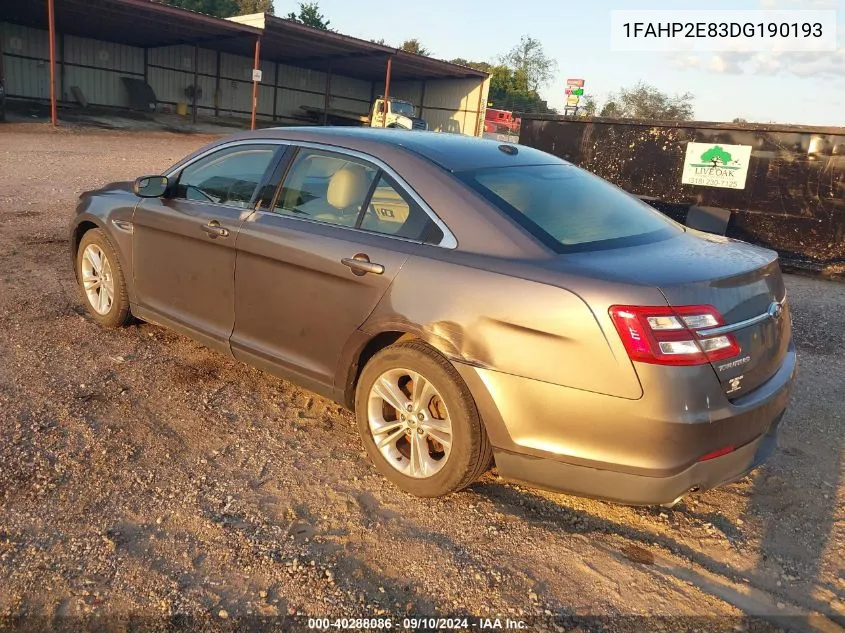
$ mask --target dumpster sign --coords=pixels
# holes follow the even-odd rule
[[[717,144],[690,142],[687,147],[682,175],[682,183],[691,185],[737,189],[745,188],[752,147],[748,145],[739,145]]]

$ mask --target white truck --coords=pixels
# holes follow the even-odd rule
[[[328,109],[306,105],[300,106],[310,120],[331,125],[354,125],[370,127],[381,127],[411,130],[428,130],[428,125],[426,121],[418,117],[414,105],[407,101],[391,98],[386,101],[381,96],[374,101],[369,115],[351,111],[333,108]]]

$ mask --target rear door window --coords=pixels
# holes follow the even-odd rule
[[[425,211],[388,175],[382,172],[377,182],[360,224],[360,228],[374,232],[428,243],[439,244],[444,236],[442,231]]]
[[[300,150],[289,170],[274,206],[275,212],[342,226],[355,227],[378,172],[377,168],[347,156],[312,150]]]
[[[288,171],[274,205],[275,212],[296,217],[426,243],[439,244],[445,235],[428,213],[396,181],[377,166],[354,157],[320,150],[302,149],[298,153]]]
[[[642,201],[587,171],[565,164],[553,164],[476,170],[457,174],[461,179],[540,240],[558,253],[628,246],[665,239],[683,231],[679,226]]]

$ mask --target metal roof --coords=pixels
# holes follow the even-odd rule
[[[184,44],[197,44],[212,49],[251,56],[256,38],[262,32],[253,27],[146,0],[55,0],[56,28],[59,33],[147,48]],[[48,30],[47,3],[43,1],[23,0],[0,0],[0,20],[44,30]]]
[[[374,81],[384,79],[386,59],[392,55],[392,79],[396,81],[416,79],[461,78],[485,78],[487,74],[477,70],[422,56],[334,32],[317,29],[269,15],[259,14],[225,20],[148,0],[55,0],[56,28],[59,33],[147,48],[186,44],[252,57],[256,37],[262,37],[261,59],[312,69],[325,70],[330,66],[333,73]],[[46,2],[33,0],[0,0],[0,20],[45,30],[48,26]]]
[[[385,75],[385,64],[388,56],[392,56],[392,80],[452,78],[485,78],[488,74],[471,68],[408,52],[384,45],[330,31],[313,28],[268,14],[260,13],[232,18],[227,21],[253,26],[263,30],[262,47],[262,57],[274,61],[317,70],[326,70],[330,65],[333,73],[373,80],[383,79]]]

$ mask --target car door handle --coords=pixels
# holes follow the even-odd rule
[[[202,230],[206,232],[210,237],[215,238],[220,237],[224,238],[229,236],[229,230],[221,226],[219,221],[215,220],[211,220],[208,224],[202,226]]]
[[[371,262],[366,254],[358,254],[351,258],[343,258],[341,261],[342,264],[350,268],[353,274],[360,276],[368,274],[373,274],[380,275],[384,273],[385,269],[383,265]]]

